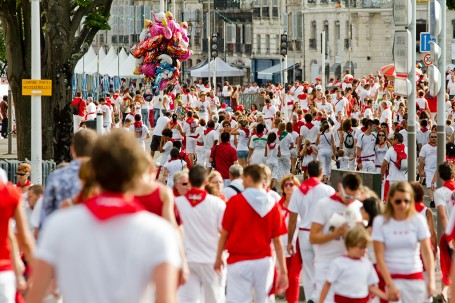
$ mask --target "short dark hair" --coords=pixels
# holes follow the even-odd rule
[[[172,137],[172,130],[168,128],[165,128],[162,132],[162,136],[168,137]]]
[[[322,171],[322,165],[320,161],[314,160],[310,162],[309,162],[307,167],[308,171],[308,175],[311,177],[318,177],[321,175]]]
[[[256,128],[258,134],[259,132],[259,134],[263,133],[263,132],[265,128],[265,126],[263,124],[259,123]]]
[[[170,111],[166,111],[164,114],[164,116],[169,117],[171,116],[171,112]]]
[[[142,121],[140,120],[142,119],[141,114],[135,114],[134,119],[136,122]]]
[[[170,154],[171,158],[178,158],[180,153],[179,150],[180,149],[178,149],[174,147],[173,147],[171,151],[170,150]]]
[[[254,164],[246,167],[243,172],[243,176],[245,177],[249,176],[255,184],[261,183],[265,180],[266,176],[266,174],[264,170],[260,165]]]
[[[200,165],[195,165],[190,168],[189,173],[189,180],[190,184],[194,187],[201,187],[204,183],[207,177],[207,172],[206,168]]]
[[[421,183],[416,181],[412,181],[414,182],[410,182],[410,184],[413,190],[414,194],[414,200],[417,202],[423,202],[424,194],[424,189]]]
[[[394,139],[397,139],[399,143],[403,143],[403,135],[399,133],[395,133],[394,135]]]
[[[439,177],[444,181],[448,181],[454,179],[455,175],[455,165],[449,162],[442,162],[438,167]]]
[[[93,148],[91,155],[93,171],[95,175],[95,179],[102,189],[116,193],[124,193],[131,188],[140,176],[149,168],[152,163],[151,159],[137,144],[136,139],[131,133],[118,130],[113,130],[109,135],[99,137],[95,144],[97,148]]]
[[[342,181],[342,185],[344,189],[357,190],[358,190],[361,188],[362,184],[362,180],[358,174],[350,173],[349,173],[344,176]]]
[[[32,191],[35,195],[39,195],[38,196],[43,194],[44,192],[44,187],[42,185],[38,184],[34,185],[31,185],[28,190],[28,191]]]
[[[97,139],[97,135],[96,132],[90,129],[83,129],[74,134],[72,141],[72,144],[76,157],[86,157],[90,156],[91,153]]]
[[[209,120],[207,123],[207,127],[214,128],[215,126],[215,122],[213,120]]]
[[[182,142],[179,140],[177,140],[173,142],[173,147],[178,148],[176,149],[180,150],[182,146]]]
[[[230,133],[226,132],[223,132],[221,135],[221,142],[224,143],[228,143],[230,140]]]
[[[313,119],[313,116],[311,114],[307,113],[306,115],[305,113],[304,119],[307,123],[311,123]]]

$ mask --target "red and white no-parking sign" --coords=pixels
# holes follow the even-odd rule
[[[431,59],[431,55],[430,53],[426,53],[424,56],[423,61],[426,66],[431,66],[429,65],[433,64],[432,57]]]

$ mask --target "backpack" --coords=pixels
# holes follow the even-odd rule
[[[72,106],[72,111],[73,115],[79,115],[79,106],[82,100],[83,99],[80,99],[76,106]]]
[[[352,130],[351,132],[348,132],[344,140],[344,146],[347,148],[353,148],[354,146],[354,138],[352,134]]]
[[[238,194],[242,192],[238,189],[238,188],[233,185],[229,185],[227,187],[232,189]]]

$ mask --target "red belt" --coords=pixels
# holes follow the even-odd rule
[[[310,231],[310,229],[306,228],[299,228],[299,230],[304,231]]]
[[[88,114],[88,115],[95,114],[95,112],[91,112],[89,113]]]
[[[204,143],[198,142],[196,142],[196,145],[199,146],[204,146]]]
[[[351,298],[336,294],[334,296],[334,302],[337,303],[368,303],[369,299],[369,296],[368,296],[364,298]]]
[[[405,274],[391,274],[391,278],[394,279],[414,280],[424,280],[424,276],[422,272],[417,272],[419,273]]]
[[[268,119],[274,119],[272,118],[263,118],[267,120]]]

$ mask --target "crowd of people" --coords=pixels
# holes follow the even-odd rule
[[[319,78],[312,83],[296,81],[283,87],[269,83],[262,87],[255,84],[240,88],[227,83],[215,90],[206,82],[166,89],[162,95],[154,95],[147,89],[132,94],[128,88],[97,100],[82,100],[80,92],[72,102],[75,134],[71,148],[72,161],[50,174],[44,187],[29,182],[30,166],[23,164],[18,169],[19,181],[15,186],[2,179],[0,187],[0,303],[20,302],[22,294],[30,302],[214,302],[274,302],[277,295],[289,302],[299,302],[301,284],[306,302],[401,302],[406,303],[431,302],[434,295],[447,300],[450,281],[452,242],[455,238],[455,215],[453,211],[455,166],[448,161],[437,165],[434,99],[429,96],[425,76],[419,78],[416,105],[387,90],[387,79],[380,75],[370,75],[357,80],[347,70],[342,78],[323,87]],[[418,108],[418,181],[407,183],[407,110],[411,105]],[[380,196],[364,185],[357,171],[381,173],[383,183]],[[239,102],[239,90],[260,94],[260,103],[247,108]],[[446,118],[448,142],[453,142],[453,113],[448,94]],[[100,136],[86,126],[97,116],[103,116],[104,135]],[[435,207],[445,233],[438,240],[431,207]],[[331,183],[332,167],[346,171],[340,184]],[[435,262],[439,262],[442,275],[441,293],[436,293]],[[430,209],[423,204],[425,194],[430,198]],[[441,188],[435,188],[438,177],[445,183]],[[144,142],[151,136],[150,153]]]

